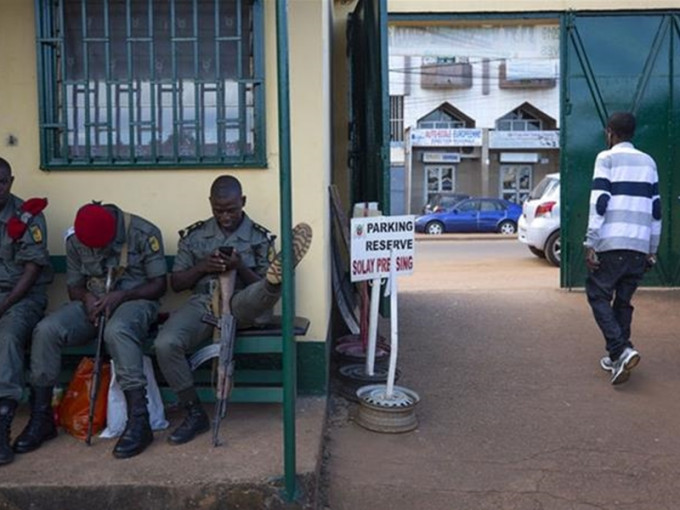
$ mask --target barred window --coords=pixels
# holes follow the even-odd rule
[[[390,115],[390,142],[404,142],[404,96],[398,95],[389,95]]]
[[[261,0],[38,0],[41,161],[44,169],[68,168],[261,166],[265,164],[263,28]]]

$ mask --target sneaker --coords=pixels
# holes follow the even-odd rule
[[[613,366],[611,384],[616,385],[627,381],[631,370],[636,367],[640,360],[640,355],[636,350],[629,347],[626,347]]]
[[[292,232],[293,238],[293,267],[297,266],[307,252],[311,244],[312,236],[312,229],[307,223],[300,223],[294,227]],[[281,285],[282,276],[281,253],[276,255],[266,271],[266,280],[273,285]]]
[[[608,355],[604,356],[600,359],[600,366],[604,371],[613,372],[614,368],[614,364],[611,359]]]

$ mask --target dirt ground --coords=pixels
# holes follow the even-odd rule
[[[680,347],[678,343],[680,290],[640,289],[634,299],[633,339],[643,358],[627,383],[613,387],[597,362],[604,353],[604,343],[582,291],[558,289],[559,270],[525,252],[509,255],[499,243],[498,254],[483,260],[446,260],[417,267],[416,275],[400,279],[399,318],[399,364],[402,374],[399,384],[418,392],[422,400],[415,409],[420,426],[407,434],[385,434],[368,431],[352,420],[358,406],[334,394],[329,401],[330,416],[325,441],[323,510],[500,510],[675,509],[680,495],[680,439],[675,432],[680,422],[680,408],[676,396],[680,389]],[[516,240],[493,241],[508,244]]]

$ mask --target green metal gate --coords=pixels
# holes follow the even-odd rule
[[[387,75],[387,11],[386,0],[361,0],[350,17],[348,33],[348,42],[351,76],[350,89],[351,101],[350,124],[350,150],[349,161],[352,196],[351,203],[369,201],[378,202],[381,210],[386,214],[390,212],[389,145],[389,97]]]
[[[646,276],[644,286],[676,286],[680,281],[680,233],[677,218],[680,193],[680,172],[674,171],[680,162],[680,49],[680,11],[651,11],[642,13],[568,13],[562,17],[562,119],[561,123],[562,255],[561,286],[566,287],[583,287],[586,274],[582,245],[587,224],[589,192],[594,160],[597,153],[605,148],[604,129],[608,115],[615,111],[628,110],[636,114],[638,127],[633,142],[637,147],[653,156],[658,164],[663,211],[663,227],[657,268]]]

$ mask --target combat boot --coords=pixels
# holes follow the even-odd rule
[[[11,425],[17,405],[17,401],[4,398],[0,400],[0,465],[11,463],[15,456],[10,444],[10,439]]]
[[[173,432],[168,438],[169,443],[178,445],[191,441],[198,435],[207,432],[210,428],[210,423],[207,415],[199,401],[190,401],[184,404],[186,415],[183,421]]]
[[[28,453],[40,447],[43,442],[57,437],[58,432],[54,419],[54,415],[51,403],[52,403],[53,386],[45,387],[32,387],[29,400],[31,409],[31,415],[28,423],[15,441],[13,447],[15,453]]]
[[[126,426],[113,451],[114,457],[122,459],[131,457],[139,454],[150,445],[153,440],[153,433],[150,424],[150,420],[147,405],[146,388],[140,388],[138,389],[124,391],[127,407],[127,419]]]

